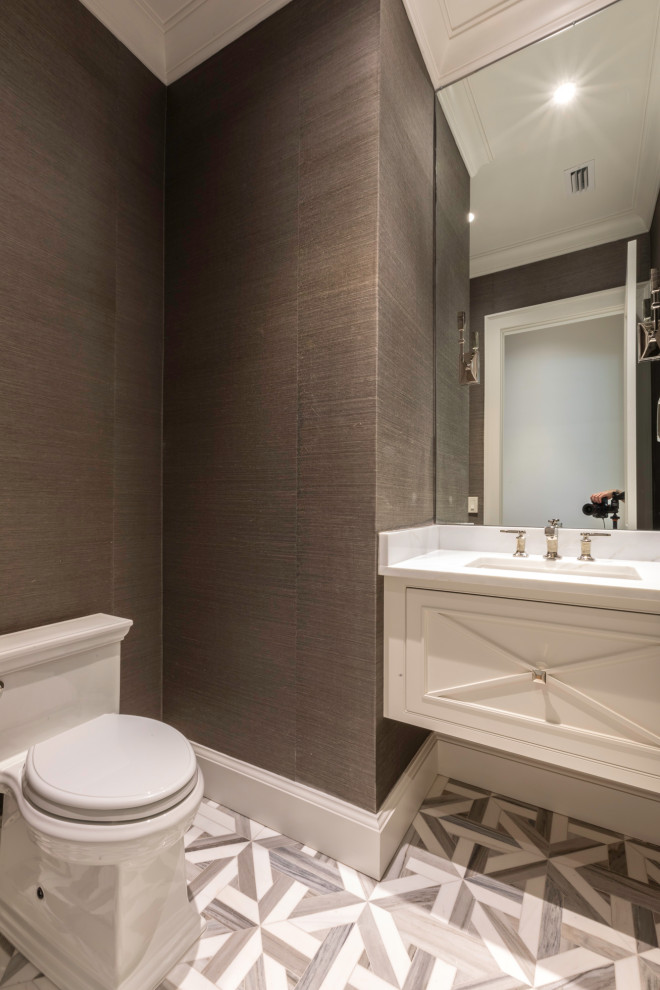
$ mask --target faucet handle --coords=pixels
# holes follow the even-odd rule
[[[515,534],[517,538],[516,541],[516,549],[512,556],[516,557],[527,557],[528,555],[525,548],[525,538],[526,530],[522,529],[501,529],[500,532],[505,533]]]
[[[594,558],[591,554],[591,538],[595,536],[597,537],[604,536],[611,537],[611,533],[602,531],[594,532],[586,531],[581,533],[580,555],[576,558],[580,561],[594,561]]]

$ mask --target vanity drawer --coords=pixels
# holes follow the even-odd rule
[[[415,722],[450,735],[630,783],[632,774],[639,786],[660,790],[660,619],[653,615],[405,588],[405,708]]]

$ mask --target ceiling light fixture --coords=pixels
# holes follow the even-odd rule
[[[471,212],[469,212],[468,215],[468,222],[471,223],[473,222],[475,218],[475,214]]]
[[[572,101],[576,95],[577,89],[576,85],[570,81],[559,86],[554,92],[553,97],[554,102],[561,105],[566,104]]]

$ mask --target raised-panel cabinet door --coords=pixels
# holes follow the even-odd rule
[[[493,746],[505,746],[510,738],[592,756],[641,767],[657,762],[660,751],[660,619],[650,615],[411,589],[406,590],[406,709],[438,719],[444,733],[454,724],[459,735],[463,729],[491,729]],[[551,759],[551,748],[544,758]]]

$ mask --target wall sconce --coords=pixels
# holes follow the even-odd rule
[[[653,268],[650,274],[650,297],[644,298],[644,316],[643,321],[638,323],[637,327],[638,347],[638,362],[660,360],[660,275],[658,269]]]
[[[471,354],[466,358],[465,353],[465,344],[466,316],[465,312],[458,312],[458,319],[459,341],[459,384],[463,385],[480,384],[480,376],[479,339],[478,333],[475,333],[475,342],[472,348]]]

